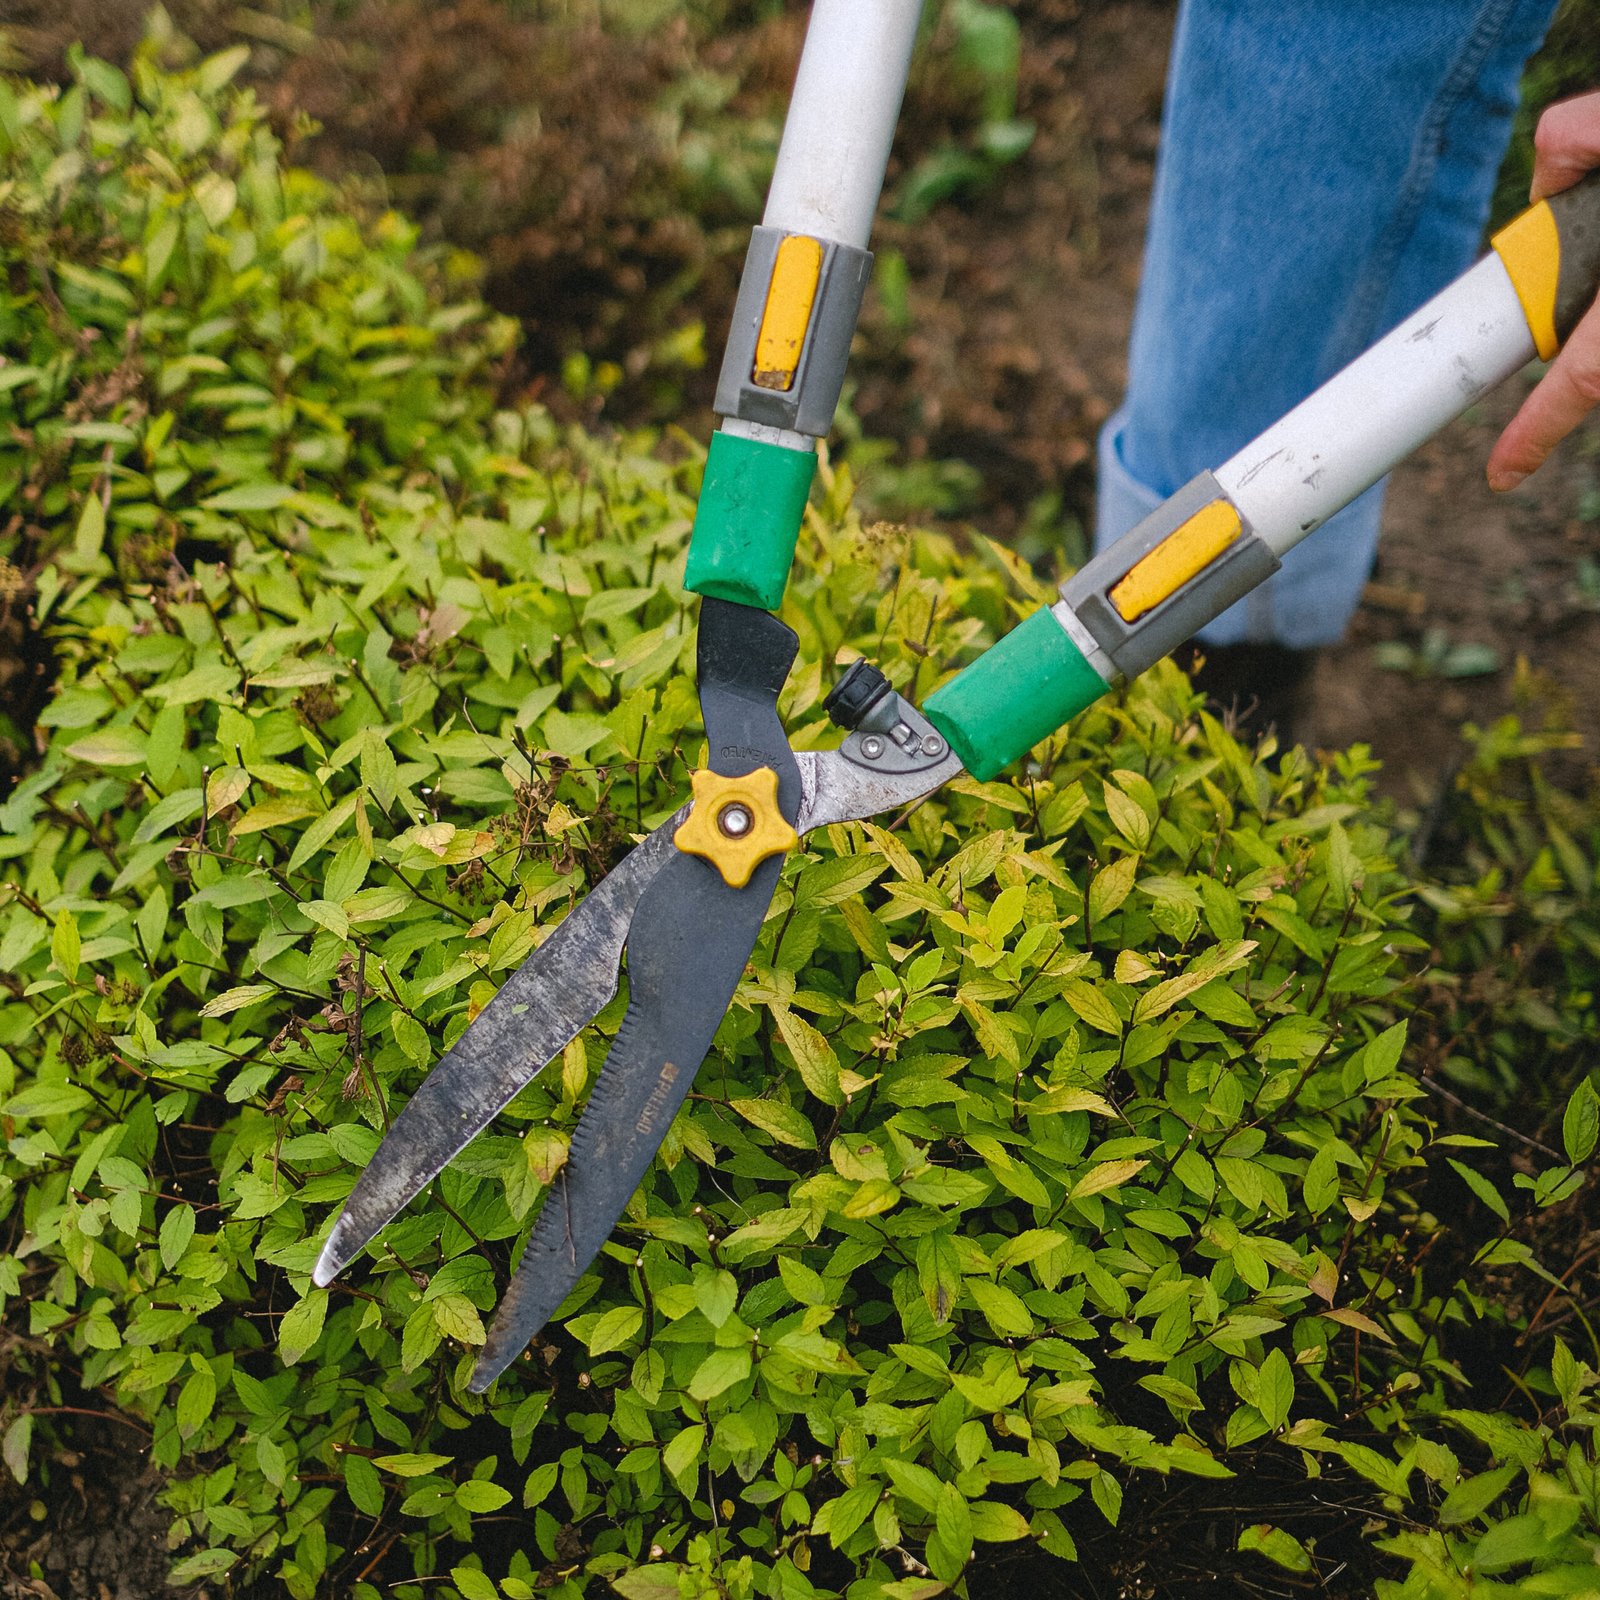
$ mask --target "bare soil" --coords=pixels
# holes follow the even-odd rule
[[[171,1560],[165,1541],[172,1514],[156,1500],[163,1480],[146,1461],[147,1436],[130,1421],[74,1417],[71,1448],[40,1450],[49,1459],[31,1471],[29,1485],[17,1486],[8,1473],[0,1478],[0,1600],[151,1600],[152,1596],[176,1593],[165,1584]]]

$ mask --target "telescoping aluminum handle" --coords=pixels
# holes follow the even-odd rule
[[[1108,690],[1151,665],[1277,570],[1283,555],[1486,393],[1538,356],[1550,360],[1594,299],[1600,276],[1600,172],[1525,211],[1496,235],[1487,256],[1228,461],[1196,478],[1062,585],[1060,602],[1035,613],[927,700],[922,708],[975,776],[991,777]]]
[[[774,611],[782,600],[815,468],[815,440],[829,432],[838,403],[850,346],[873,259],[867,248],[921,13],[923,0],[815,0],[762,223],[752,232],[713,406],[723,422],[711,442],[686,569],[685,588],[703,595]]]

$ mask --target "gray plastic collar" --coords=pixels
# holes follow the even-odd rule
[[[1139,561],[1208,504],[1227,497],[1213,474],[1205,471],[1179,490],[1108,550],[1101,552],[1061,586],[1063,601],[1099,645],[1117,672],[1130,680],[1184,642],[1200,628],[1279,569],[1280,559],[1241,517],[1241,535],[1206,568],[1158,606],[1132,623],[1125,621],[1108,599],[1108,592]]]
[[[838,403],[858,314],[874,259],[870,252],[834,241],[820,240],[824,251],[817,292],[794,384],[786,392],[764,388],[751,382],[759,333],[778,247],[789,234],[786,230],[759,226],[752,232],[713,404],[717,414],[822,438],[829,432]]]

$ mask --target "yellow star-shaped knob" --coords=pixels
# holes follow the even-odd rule
[[[777,773],[768,766],[741,777],[726,777],[704,769],[692,773],[694,801],[690,815],[673,835],[677,849],[712,862],[729,886],[742,889],[760,863],[799,844],[798,836],[777,808]]]

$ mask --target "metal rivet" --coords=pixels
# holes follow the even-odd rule
[[[927,735],[922,741],[922,752],[925,756],[934,757],[941,755],[945,747],[942,739],[934,735]]]
[[[861,743],[861,753],[867,760],[876,760],[880,758],[884,749],[884,742],[880,736],[872,735],[863,739]]]
[[[749,808],[740,803],[730,803],[722,808],[717,817],[717,823],[720,830],[726,837],[737,839],[743,837],[749,833],[754,823],[754,817]]]

